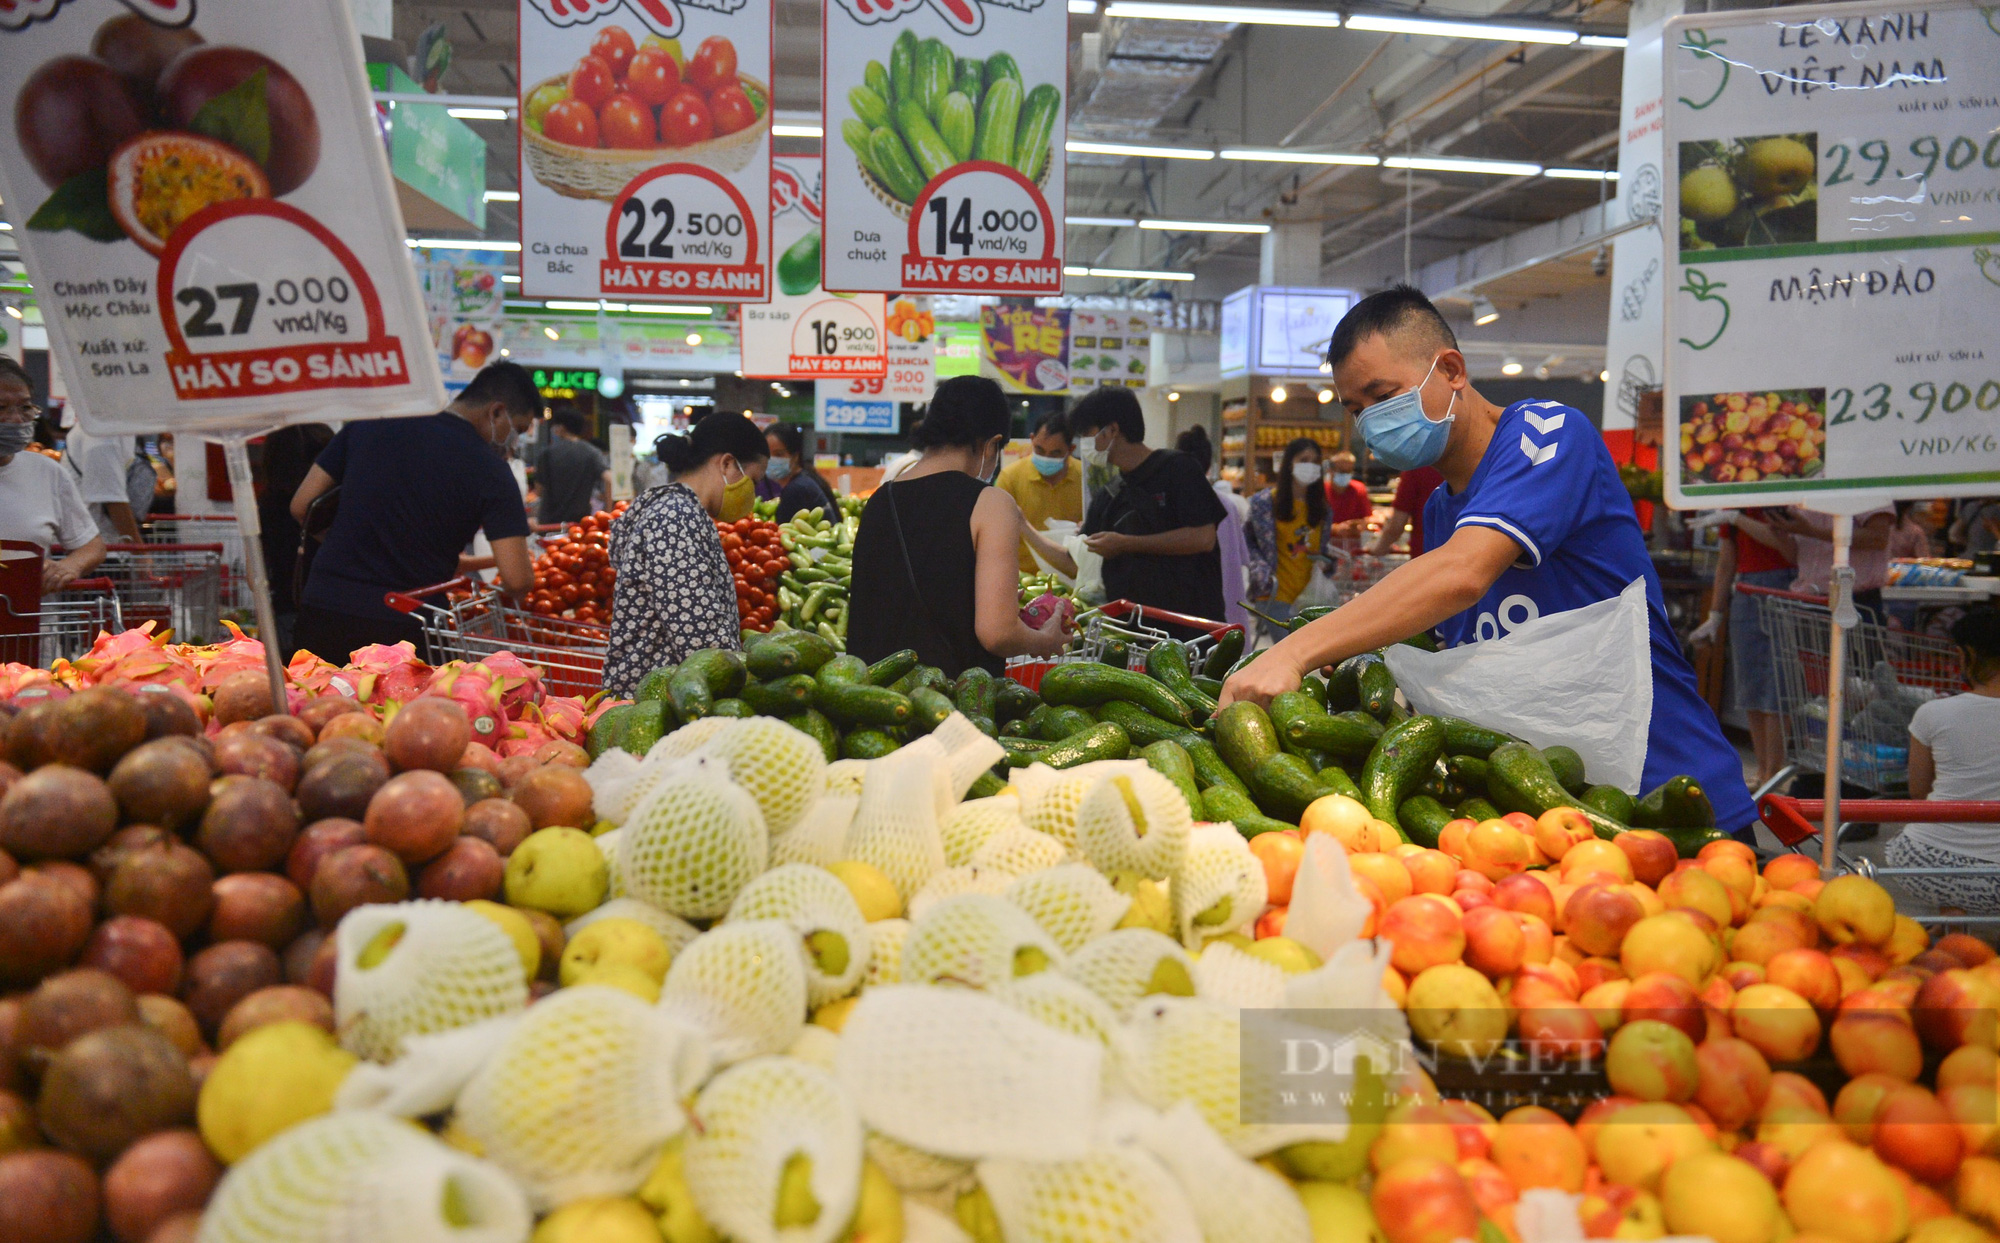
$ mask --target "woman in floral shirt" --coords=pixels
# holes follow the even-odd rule
[[[748,470],[768,458],[765,438],[744,415],[717,413],[705,417],[684,436],[662,437],[657,446],[671,481],[638,497],[610,529],[609,556],[616,574],[611,631],[603,684],[615,695],[631,695],[647,672],[705,648],[740,648],[740,624],[733,579],[714,520],[733,520],[748,514],[756,483]]]

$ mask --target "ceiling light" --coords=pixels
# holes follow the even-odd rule
[[[487,250],[513,253],[522,250],[520,242],[483,239],[416,238],[406,240],[406,245],[413,249],[460,250],[468,251]]]
[[[1271,402],[1282,404],[1287,398],[1287,392],[1283,385],[1274,385],[1270,391],[1269,395]]]
[[[689,386],[691,382],[690,378],[683,377],[679,379],[679,384],[682,386]]]
[[[1296,151],[1280,149],[1224,148],[1218,154],[1222,159],[1326,165],[1377,166],[1382,162],[1379,157],[1367,154]]]
[[[1587,47],[1625,49],[1629,44],[1626,36],[1584,34],[1578,40],[1578,45]]]
[[[1514,357],[1510,355],[1505,357],[1501,367],[1502,374],[1510,377],[1519,375],[1523,370],[1523,364]]]
[[[545,326],[542,330],[545,336],[552,340],[560,340],[560,332],[553,327]]]
[[[593,312],[603,309],[609,309],[609,306],[601,306],[600,302],[592,301],[549,300],[544,302],[545,309],[564,311],[586,311]]]
[[[1454,21],[1375,14],[1357,14],[1348,18],[1348,29],[1441,37],[1566,45],[1578,42],[1580,37],[1576,31],[1568,29]]]
[[[1167,396],[1167,399],[1171,402],[1177,402],[1181,396],[1178,391],[1170,391]]]
[[[685,339],[687,345],[692,346],[699,346],[702,342],[702,336],[698,333],[689,333]]]
[[[1542,165],[1526,162],[1476,159],[1441,156],[1391,156],[1384,160],[1385,167],[1426,171],[1453,172],[1515,176],[1534,176],[1542,171]]]
[[[1342,18],[1335,12],[1280,8],[1242,7],[1232,5],[1215,5],[1156,3],[1145,0],[1113,0],[1104,11],[1108,17],[1192,21],[1327,28],[1339,28]]]
[[[505,190],[486,190],[483,196],[485,202],[518,202],[521,198],[519,191]]]
[[[1066,151],[1071,153],[1198,160],[1211,160],[1215,158],[1214,151],[1133,144],[1088,141],[1071,139],[1066,142]]]
[[[1500,311],[1490,299],[1484,295],[1475,295],[1472,301],[1473,322],[1475,326],[1484,326],[1496,321],[1500,316]]]
[[[1066,225],[1081,227],[1130,227],[1138,224],[1137,218],[1102,216],[1065,216]]]
[[[1068,0],[1067,10],[1069,14],[1088,16],[1095,15],[1097,11],[1097,5],[1096,0]]]
[[[1321,404],[1328,404],[1332,402],[1333,398],[1333,394],[1330,389],[1322,388],[1317,391],[1317,401]]]
[[[1146,219],[1139,221],[1139,228],[1167,231],[1256,234],[1266,234],[1272,230],[1269,224],[1187,221]]]
[[[463,120],[503,121],[508,119],[510,114],[507,109],[479,107],[447,107],[448,116]]]
[[[1192,273],[1156,270],[1092,267],[1085,268],[1065,267],[1064,274],[1068,276],[1089,276],[1110,279],[1166,280],[1171,281],[1192,281],[1196,278]]]
[[[7,314],[13,318],[20,319],[24,318],[22,311],[16,306],[9,304],[5,308]]]
[[[503,346],[499,351],[500,356],[504,358],[510,356],[510,350]]]
[[[824,127],[820,124],[798,123],[774,123],[771,128],[773,136],[786,137],[819,138],[824,137]]]
[[[1617,181],[1620,175],[1614,170],[1578,168],[1544,168],[1543,175],[1550,178],[1601,181]]]
[[[1331,362],[1323,359],[1319,365],[1319,371],[1324,374],[1331,374],[1333,368]]]
[[[505,274],[501,277],[502,283],[518,285],[521,283],[521,276],[510,274]]]
[[[1598,374],[1598,378],[1600,382],[1609,382],[1609,374],[1608,369],[1601,370]]]

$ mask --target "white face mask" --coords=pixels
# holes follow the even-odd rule
[[[1110,463],[1108,447],[1100,447],[1095,436],[1078,446],[1077,452],[1081,461],[1091,467],[1107,467]]]
[[[1322,465],[1316,462],[1304,461],[1293,462],[1292,471],[1293,479],[1298,483],[1304,485],[1311,485],[1319,482],[1322,476]]]

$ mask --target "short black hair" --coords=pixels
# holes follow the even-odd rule
[[[0,354],[0,377],[12,378],[22,384],[32,395],[35,387],[33,380],[22,364],[8,355]]]
[[[1970,609],[1951,626],[1950,633],[1953,642],[1969,650],[1973,656],[1974,668],[1971,672],[1976,680],[1983,681],[1991,674],[1991,666],[2000,659],[2000,610],[1990,606],[1979,606]]]
[[[1144,443],[1145,423],[1143,411],[1135,394],[1125,388],[1107,388],[1095,389],[1080,399],[1068,412],[1067,423],[1072,441],[1092,435],[1105,426],[1115,426],[1127,442]]]
[[[499,401],[511,416],[539,417],[544,409],[544,401],[528,369],[510,361],[501,361],[486,365],[458,395],[457,402],[475,405]]]
[[[1331,368],[1340,366],[1364,340],[1377,335],[1398,335],[1414,331],[1420,338],[1415,342],[1423,352],[1434,353],[1441,350],[1458,348],[1458,343],[1448,324],[1432,302],[1419,290],[1407,284],[1398,284],[1359,300],[1343,317],[1331,336],[1326,360]]]
[[[737,413],[715,412],[695,423],[687,434],[665,436],[656,440],[656,452],[672,474],[679,475],[695,470],[722,454],[733,455],[742,466],[765,460],[770,456],[764,434],[749,418]]]
[[[1060,410],[1052,410],[1041,415],[1036,419],[1031,430],[1031,436],[1051,432],[1061,436],[1064,440],[1073,444],[1074,440],[1069,429],[1068,416]]]
[[[920,450],[945,447],[983,447],[995,438],[1007,436],[1011,430],[1012,418],[1003,392],[994,380],[979,376],[955,376],[940,382],[933,393],[922,420],[911,432],[911,445]]]
[[[584,416],[573,407],[566,405],[553,411],[552,418],[556,424],[572,435],[582,437],[588,432],[588,422]]]
[[[1195,460],[1206,474],[1213,460],[1214,446],[1205,428],[1198,423],[1183,431],[1176,439],[1176,450]]]

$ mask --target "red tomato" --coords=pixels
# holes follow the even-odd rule
[[[627,70],[627,84],[634,97],[650,106],[663,105],[671,98],[680,84],[679,66],[664,49],[649,46],[639,50],[632,58]]]
[[[706,94],[720,87],[733,84],[737,81],[737,54],[732,42],[725,37],[712,36],[703,40],[694,56],[688,62],[685,72],[686,79]]]
[[[628,67],[635,55],[636,45],[631,35],[622,26],[610,25],[598,34],[591,45],[591,54],[605,61],[612,69],[617,78],[627,77]]]
[[[682,147],[710,139],[713,135],[713,119],[707,102],[696,89],[683,84],[663,107],[660,116],[661,142],[666,147]]]
[[[756,113],[747,95],[739,85],[725,85],[714,91],[709,98],[715,134],[722,136],[744,130],[756,121]]]
[[[600,134],[606,148],[643,150],[657,146],[657,131],[651,110],[631,97],[619,95],[606,103],[599,117]]]
[[[554,142],[581,147],[594,148],[598,145],[599,133],[598,119],[594,110],[580,99],[570,98],[554,104],[543,117],[543,133]]]
[[[595,112],[612,96],[617,78],[611,65],[601,57],[587,54],[578,61],[569,76],[569,89],[572,97],[581,101]],[[546,133],[547,120],[545,115],[544,124]]]

